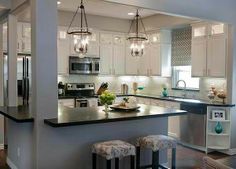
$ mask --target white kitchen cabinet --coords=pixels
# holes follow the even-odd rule
[[[8,32],[7,28],[8,30],[7,25],[6,23],[4,24],[3,25],[3,51],[5,51],[6,53],[7,49],[7,30]]]
[[[207,52],[207,42],[206,38],[204,38],[200,39],[192,40],[191,55],[192,72],[192,76],[195,77],[197,77],[206,76],[207,72],[206,73],[207,62],[206,64]]]
[[[226,39],[224,35],[218,36],[214,36],[212,35],[210,39],[209,37],[208,44],[207,63],[207,71],[208,76],[213,77],[225,77],[226,75],[226,43],[227,45]]]
[[[112,45],[100,44],[100,74],[103,75],[108,75],[112,74],[112,60],[113,50]]]
[[[67,107],[74,108],[75,106],[75,104],[74,99],[59,99],[58,101],[58,105],[59,105]]]
[[[192,25],[192,47],[191,51],[192,65],[192,76],[195,77],[202,77],[206,76],[211,77],[225,77],[226,75],[226,68],[227,46],[227,27],[225,24],[219,23],[200,23]]]
[[[126,66],[125,64],[126,70],[126,75],[139,75],[139,65],[140,61],[138,60],[141,58],[135,57],[132,56],[130,51],[130,47],[126,47]]]
[[[113,45],[113,74],[116,75],[124,75],[125,73],[125,46],[119,45]]]
[[[166,30],[161,30],[158,32],[152,33],[148,35],[149,39],[147,43],[146,42],[144,50],[144,54],[142,57],[138,58],[132,57],[130,53],[126,53],[126,73],[129,75],[136,75],[151,76],[155,76],[170,77],[171,75],[171,32]],[[130,49],[126,49],[130,52]]]
[[[114,34],[113,37],[113,62],[113,70],[112,74],[115,75],[125,75],[125,61],[126,49],[125,44],[126,38],[125,40],[125,35],[121,34]]]
[[[99,57],[99,33],[95,31],[93,31],[91,36],[90,37],[89,41],[88,50],[86,56],[87,57],[92,57],[96,58]],[[69,45],[70,43],[69,50],[70,48],[70,52],[69,54],[73,56],[78,56],[78,52],[77,54],[74,50],[74,42],[75,40],[73,36],[72,35],[68,35],[70,40]]]
[[[112,45],[113,41],[113,37],[111,33],[107,33],[101,32],[100,35],[100,44],[103,44]]]
[[[69,61],[68,61],[70,53],[70,39],[67,33],[66,32],[67,28],[65,27],[59,27],[58,30],[57,47],[58,65],[58,74],[62,75],[69,74]]]

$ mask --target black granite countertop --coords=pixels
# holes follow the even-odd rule
[[[128,112],[124,111],[113,111],[115,110],[110,111],[108,116],[106,116],[104,110],[103,112],[104,107],[103,106],[94,108],[77,108],[59,107],[58,112],[58,118],[49,119],[45,119],[44,122],[48,125],[52,126],[53,127],[61,127],[79,125],[91,124],[100,123],[104,123],[121,121],[134,120],[140,119],[155,118],[162,117],[185,115],[188,112],[181,110],[170,109],[156,106],[152,106],[140,104],[140,106],[139,110],[135,111]]]
[[[234,104],[224,104],[221,102],[215,102],[211,103],[208,101],[196,99],[187,98],[183,98],[174,96],[163,97],[158,95],[151,95],[139,94],[135,95],[131,94],[116,94],[117,97],[125,97],[132,96],[144,98],[156,99],[160,100],[169,101],[180,102],[192,104],[198,104],[210,106],[228,107],[233,107],[236,105]],[[57,98],[62,99],[75,99],[78,97],[76,96],[60,96]],[[94,95],[93,97],[87,97],[90,98],[98,98],[98,95]]]
[[[34,120],[31,113],[30,114],[29,106],[20,106],[18,107],[0,107],[0,114],[1,114],[6,117],[16,122],[21,123],[29,122],[33,122]]]

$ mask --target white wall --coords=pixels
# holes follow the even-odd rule
[[[143,18],[143,23],[144,21],[145,28],[147,31],[154,30],[160,28],[173,28],[182,26],[187,25],[188,25],[196,20],[193,19],[180,17],[169,16],[171,15],[156,14],[156,15],[151,16]]]
[[[92,15],[87,15],[88,24],[90,28],[101,30],[107,30],[121,32],[128,32],[130,26],[130,22],[131,21],[122,19],[107,17]],[[58,12],[58,25],[61,26],[69,26],[70,23],[73,15],[74,14],[73,12],[59,11]]]

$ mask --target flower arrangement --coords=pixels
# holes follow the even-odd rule
[[[105,110],[104,110],[107,114],[109,110],[108,111],[108,106],[112,104],[116,97],[114,93],[113,95],[113,93],[108,91],[107,89],[106,91],[105,91],[100,95],[99,99],[101,104],[105,106]]]

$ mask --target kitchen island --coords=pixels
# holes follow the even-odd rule
[[[44,135],[43,140],[45,144],[43,158],[44,163],[40,163],[40,168],[52,168],[63,169],[67,168],[72,169],[91,169],[91,148],[92,144],[102,141],[118,139],[126,141],[134,145],[136,138],[152,134],[159,134],[168,135],[168,116],[175,116],[186,115],[186,111],[171,109],[155,106],[141,104],[139,110],[134,112],[123,112],[111,111],[107,117],[103,111],[103,107],[91,108],[71,108],[59,106],[58,109],[58,117],[51,119],[42,119],[42,124],[44,121]],[[9,164],[14,164],[17,168],[32,169],[33,167],[33,135],[34,123],[18,123],[9,119],[8,144],[9,149],[7,159]],[[142,154],[141,163],[151,163],[151,153],[145,150]],[[129,159],[124,159],[120,164],[120,168],[125,169],[129,169]],[[160,161],[163,163],[167,162],[167,155],[166,151],[162,151],[160,157]],[[98,157],[99,165],[98,169],[104,169],[105,161],[99,158]],[[24,154],[24,156],[17,156],[17,150]],[[15,140],[17,137],[17,143]]]
[[[56,144],[55,145],[51,139],[49,154],[53,152],[54,155],[49,157],[47,165],[42,166],[46,168],[56,168],[87,169],[91,169],[91,148],[92,144],[102,141],[118,139],[127,141],[133,144],[138,137],[154,134],[159,134],[168,135],[168,116],[175,116],[186,115],[186,111],[171,109],[155,106],[140,104],[140,110],[130,112],[122,111],[110,111],[108,117],[103,111],[104,107],[86,108],[77,108],[59,107],[58,112],[58,118],[50,119],[45,119],[44,122],[51,132],[53,133]],[[152,153],[145,151],[142,156],[142,163],[150,163]],[[129,168],[129,159],[125,159],[121,161],[120,167],[124,169]],[[163,151],[160,158],[163,163],[167,161],[167,156],[166,151]],[[104,163],[105,161],[99,158],[100,168],[105,168]],[[50,165],[50,161],[54,161],[54,163]],[[61,160],[59,159],[69,159],[67,160]]]

